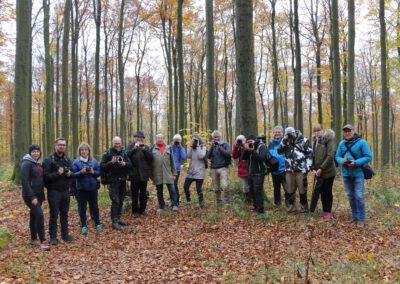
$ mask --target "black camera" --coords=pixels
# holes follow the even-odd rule
[[[178,145],[176,146],[180,145],[180,142],[179,141],[175,141],[174,144],[174,145]]]
[[[92,168],[93,167],[87,166],[85,167],[86,171],[86,172],[90,172]]]
[[[254,149],[254,143],[249,143],[248,145],[249,149]]]
[[[140,148],[144,148],[145,146],[146,145],[142,142],[140,142],[139,145]]]
[[[72,172],[70,168],[68,167],[63,167],[64,171],[64,175],[67,176],[71,176],[72,174]]]
[[[237,143],[240,147],[241,146],[243,145],[243,141],[239,139],[238,141],[237,139]]]
[[[351,164],[353,161],[354,160],[346,160],[346,164]]]
[[[121,164],[122,164],[123,161],[124,163],[124,158],[121,156],[117,156],[116,158],[118,163]]]
[[[217,142],[216,140],[214,143],[215,146],[218,146],[219,144],[218,140]]]

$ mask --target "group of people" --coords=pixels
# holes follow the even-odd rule
[[[60,219],[62,241],[71,242],[75,238],[69,234],[68,223],[68,214],[70,206],[70,189],[75,187],[81,224],[81,232],[84,236],[89,232],[86,213],[88,203],[91,218],[94,222],[96,232],[102,232],[98,202],[98,192],[100,182],[107,185],[111,202],[111,214],[112,228],[118,230],[129,224],[121,218],[123,205],[129,179],[132,199],[132,217],[136,218],[146,213],[147,197],[147,186],[150,178],[156,187],[159,213],[165,209],[163,189],[167,185],[172,211],[178,211],[180,200],[178,182],[181,171],[181,163],[189,157],[190,161],[183,187],[187,204],[191,202],[190,186],[194,181],[196,188],[199,208],[204,206],[202,187],[209,166],[216,205],[220,207],[230,202],[229,186],[231,158],[238,159],[238,174],[246,203],[252,204],[256,213],[264,213],[264,180],[267,173],[272,174],[274,203],[278,206],[282,204],[281,189],[284,193],[284,202],[289,212],[314,212],[320,196],[322,203],[321,217],[332,218],[333,182],[336,175],[336,163],[342,167],[342,176],[352,212],[351,222],[357,222],[359,227],[363,227],[365,218],[364,179],[362,167],[372,159],[368,143],[359,136],[352,125],[343,126],[343,140],[335,148],[335,133],[331,130],[324,130],[320,124],[313,129],[315,135],[312,143],[297,130],[290,126],[284,130],[280,125],[273,128],[273,140],[266,144],[265,136],[239,135],[234,143],[232,151],[228,142],[222,140],[221,131],[215,130],[211,135],[212,139],[208,147],[202,137],[196,134],[191,136],[187,153],[182,143],[182,137],[178,134],[174,136],[171,144],[165,143],[163,134],[157,134],[154,145],[146,145],[143,131],[137,131],[134,135],[134,140],[124,150],[120,136],[112,139],[112,147],[103,153],[100,165],[94,158],[90,146],[86,143],[81,143],[78,148],[76,157],[73,161],[65,154],[66,142],[64,138],[57,138],[55,144],[55,151],[41,162],[41,151],[39,145],[31,145],[21,164],[22,192],[23,199],[30,210],[30,220],[31,244],[40,244],[42,250],[49,250],[51,245],[57,245],[57,224]],[[45,199],[44,186],[48,189],[47,196],[50,210],[49,227],[50,241],[46,240],[42,204]],[[307,196],[307,175],[313,170],[315,183],[310,205]],[[296,192],[297,188],[299,192],[300,208],[296,208]]]

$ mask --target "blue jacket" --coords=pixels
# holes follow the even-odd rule
[[[362,170],[362,166],[366,164],[371,161],[372,157],[370,149],[368,143],[357,134],[351,141],[343,140],[339,143],[335,158],[337,162],[342,168],[342,175],[348,177],[365,177]],[[345,157],[349,160],[355,160],[355,168],[350,168],[346,166],[343,166],[343,158]],[[353,157],[347,149],[345,143],[347,143],[351,150],[357,157]]]
[[[175,162],[177,172],[180,172],[181,168],[181,161],[183,161],[187,159],[187,157],[185,149],[181,146],[173,145],[174,160]]]
[[[76,186],[77,190],[97,190],[97,179],[100,175],[100,169],[98,163],[95,159],[91,159],[93,160],[90,160],[86,163],[79,160],[74,160],[72,164],[73,177],[77,178],[76,179]],[[81,172],[82,169],[87,166],[92,167],[94,170],[94,174],[87,173],[83,174]]]
[[[278,175],[284,172],[285,172],[285,155],[283,154],[279,154],[278,152],[282,139],[277,140],[273,139],[272,139],[268,147],[269,154],[274,157],[278,159],[279,163],[279,166],[277,171],[272,172],[272,175]]]

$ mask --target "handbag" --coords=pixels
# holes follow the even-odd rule
[[[372,168],[369,164],[366,164],[361,167],[364,175],[364,179],[372,179],[372,178],[375,174],[374,170]],[[348,150],[344,153],[345,155],[348,151],[352,155],[354,159],[357,159],[355,154],[352,152],[351,147],[350,148],[346,142],[345,145]]]

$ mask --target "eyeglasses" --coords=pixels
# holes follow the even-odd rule
[[[66,147],[66,144],[57,144],[57,146],[62,147]]]

